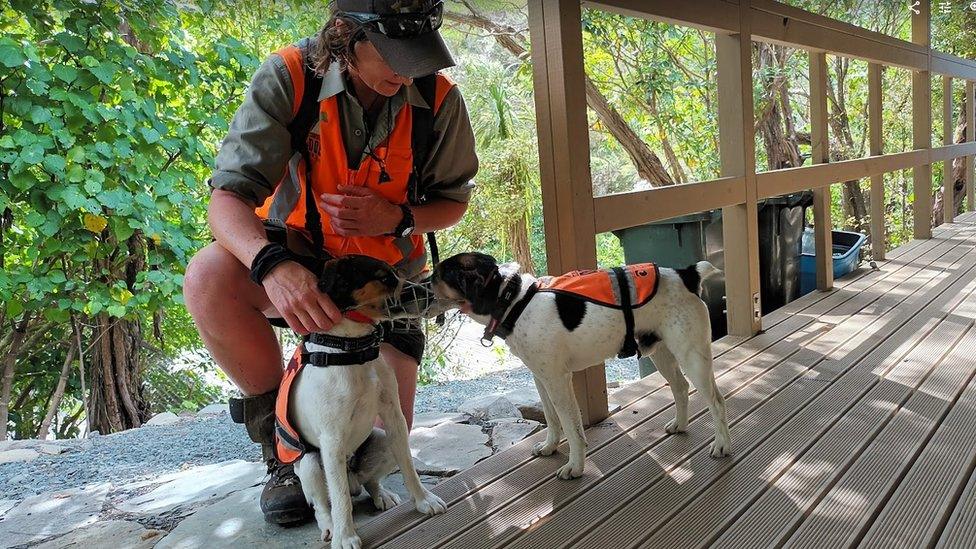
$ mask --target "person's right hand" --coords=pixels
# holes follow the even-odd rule
[[[284,261],[272,269],[263,280],[263,285],[269,299],[292,329],[303,336],[315,332],[328,332],[341,318],[341,313],[329,296],[318,289],[318,279],[314,274],[298,263],[291,261]]]

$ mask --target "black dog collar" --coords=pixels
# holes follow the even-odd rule
[[[512,304],[517,296],[521,288],[521,277],[516,273],[506,277],[505,281],[497,298],[490,314],[490,319],[485,329],[482,339],[482,346],[490,346],[492,340],[498,328],[504,317],[506,312]],[[500,276],[496,270],[492,276]]]

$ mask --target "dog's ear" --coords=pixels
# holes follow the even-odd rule
[[[328,261],[324,264],[322,272],[319,277],[318,286],[319,290],[328,295],[339,310],[346,310],[356,305],[355,301],[352,295],[352,288],[346,278],[340,275],[339,271],[342,259],[333,259]]]

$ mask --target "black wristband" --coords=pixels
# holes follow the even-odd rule
[[[253,259],[249,276],[252,281],[259,285],[263,285],[263,280],[272,269],[284,261],[294,260],[293,254],[286,248],[280,244],[272,242],[264,246]]]

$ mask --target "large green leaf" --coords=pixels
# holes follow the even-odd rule
[[[23,54],[21,46],[11,39],[7,37],[0,37],[0,64],[8,68],[14,68],[23,65],[27,58]]]

